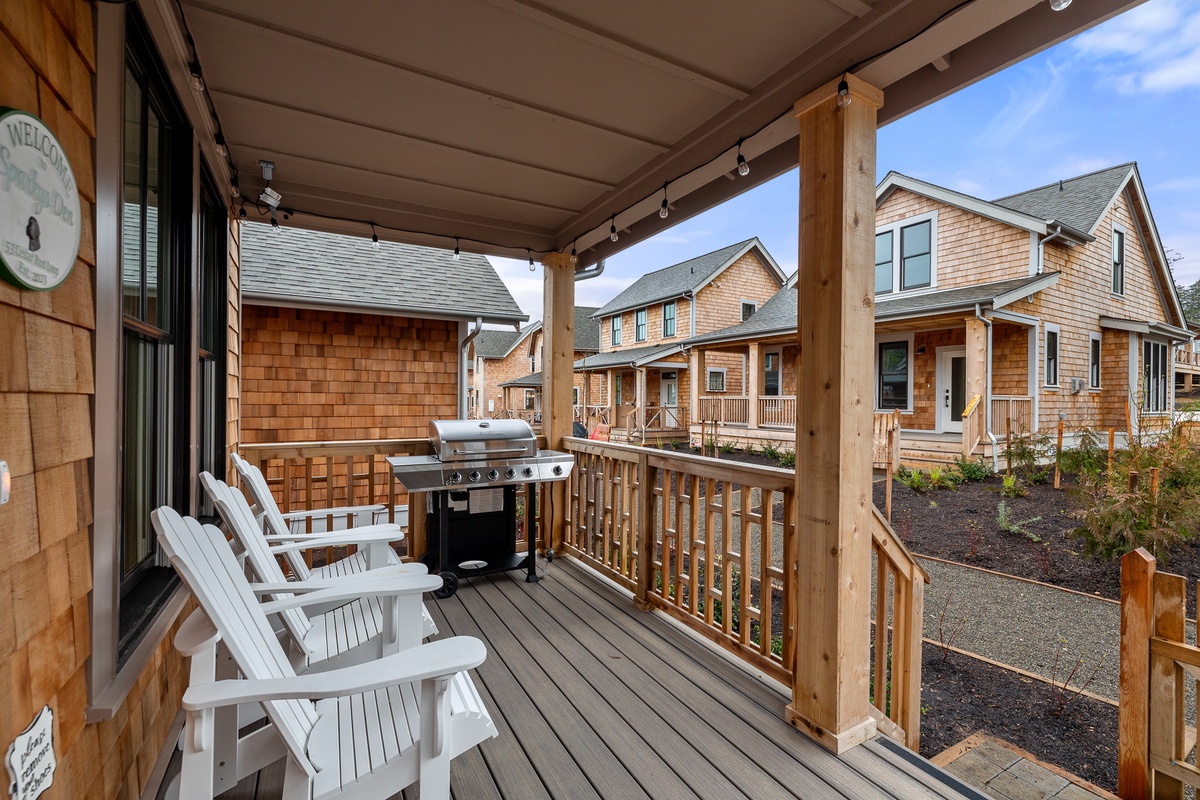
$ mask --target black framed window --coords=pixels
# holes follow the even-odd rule
[[[616,346],[621,345],[621,319],[620,315],[614,315],[611,319],[611,338],[610,336],[611,345]]]
[[[712,392],[726,392],[726,371],[722,368],[708,368],[706,376],[706,383],[707,391]]]
[[[647,332],[648,312],[645,308],[635,311],[635,341],[639,342],[643,342],[647,340]]]
[[[932,281],[932,226],[929,220],[901,229],[900,255],[901,273],[901,290],[928,287]]]
[[[662,311],[662,333],[663,337],[674,337],[676,334],[676,303],[672,301],[663,304]]]
[[[1047,328],[1045,335],[1045,385],[1050,386],[1058,386],[1059,382],[1059,331]]]
[[[756,303],[745,301],[741,301],[741,320],[746,321],[756,313],[757,307]]]
[[[1146,340],[1143,344],[1143,410],[1149,412],[1162,412],[1168,410],[1168,397],[1169,353],[1166,343]]]
[[[909,345],[907,341],[893,341],[878,344],[878,408],[909,410]]]
[[[199,334],[197,358],[198,468],[220,477],[225,474],[226,458],[225,409],[228,341],[227,308],[228,217],[212,179],[206,174],[201,186],[199,230],[199,264],[197,309]],[[205,492],[197,484],[196,495],[199,499],[198,513],[202,518],[215,517],[216,512]]]
[[[1102,347],[1102,340],[1100,334],[1092,334],[1089,338],[1089,388],[1098,390],[1101,386],[1101,369]]]
[[[891,293],[893,289],[893,248],[894,232],[888,231],[875,235],[875,290],[877,294]]]
[[[1114,229],[1112,239],[1112,293],[1120,295],[1124,295],[1125,265],[1125,235],[1123,231]]]

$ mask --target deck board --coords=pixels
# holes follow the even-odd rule
[[[451,784],[455,800],[501,800],[599,798],[798,798],[820,800],[977,800],[981,796],[935,766],[876,740],[835,757],[787,724],[782,715],[788,697],[768,682],[758,679],[660,615],[636,611],[628,595],[599,580],[575,562],[557,561],[545,581],[526,585],[521,574],[511,573],[465,581],[455,597],[427,603],[443,635],[474,635],[488,646],[488,659],[474,671],[475,682],[500,734],[452,761]],[[242,797],[280,797],[282,760],[242,783]],[[404,800],[417,796],[411,787],[394,798]]]

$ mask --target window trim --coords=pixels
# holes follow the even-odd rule
[[[1103,384],[1103,337],[1101,332],[1089,332],[1088,355],[1089,373],[1088,371],[1089,391],[1101,391]],[[1099,349],[1094,360],[1093,359],[1093,343],[1099,344]],[[1094,375],[1095,383],[1091,382]]]
[[[1113,223],[1111,232],[1110,277],[1110,295],[1117,298],[1126,298],[1126,284],[1128,257],[1128,234],[1125,228],[1117,223]],[[1121,242],[1121,257],[1119,262],[1117,259],[1117,241]],[[1120,279],[1120,289],[1117,288],[1118,274]]]
[[[758,303],[747,299],[742,299],[740,302],[740,316],[742,322],[748,321],[753,316],[757,313],[758,307]],[[747,316],[746,311],[747,307],[751,309],[750,313]]]
[[[885,344],[901,342],[906,343],[908,349],[907,370],[907,395],[905,407],[899,409],[902,415],[911,415],[915,413],[914,406],[914,363],[915,349],[914,345],[915,333],[906,334],[879,334],[875,336],[873,362],[873,403],[875,412],[886,413],[896,410],[883,408],[881,404],[882,383],[881,378],[881,364],[879,356],[880,347]]]
[[[759,384],[761,396],[770,397],[777,397],[782,396],[783,377],[782,352],[782,347],[769,347],[762,350],[762,361],[759,366],[760,372],[760,380]],[[776,365],[777,382],[775,394],[768,394],[766,382],[766,360],[773,356],[776,358]]]
[[[721,367],[706,367],[705,380],[705,391],[710,394],[721,393],[727,393],[727,368]],[[721,389],[712,389],[711,378],[718,373],[721,377]]]
[[[647,341],[648,335],[648,307],[644,307],[634,311],[635,322],[634,331],[635,337],[634,342],[643,342]]]
[[[672,300],[663,303],[661,309],[661,316],[662,338],[674,338],[677,334],[677,308],[676,301]],[[671,332],[667,334],[667,325],[668,319],[666,313],[668,306],[672,312],[670,318],[671,328]]]
[[[614,374],[613,385],[614,392],[613,396],[614,400],[614,408],[620,408],[623,404],[623,383],[622,374],[618,372]]]
[[[934,210],[923,214],[909,217],[876,227],[875,236],[889,232],[893,233],[892,240],[892,289],[887,292],[876,292],[876,296],[882,295],[915,294],[934,291],[937,287],[938,257],[938,211]],[[926,222],[930,222],[930,281],[928,285],[903,290],[901,283],[902,265],[901,261],[902,229]]]
[[[615,347],[621,345],[622,336],[621,315],[617,314],[610,317],[610,345]]]
[[[1042,388],[1053,389],[1061,388],[1061,373],[1062,339],[1060,325],[1053,323],[1044,323],[1042,342]],[[1054,365],[1055,375],[1055,383],[1050,383],[1049,378],[1049,364],[1050,360],[1049,343],[1049,336],[1052,332],[1055,337]]]
[[[1171,351],[1169,343],[1164,339],[1143,335],[1141,343],[1141,364],[1140,377],[1143,383],[1139,405],[1143,414],[1158,416],[1170,414],[1172,409],[1172,392],[1174,383],[1172,374]],[[1163,371],[1160,377],[1162,384],[1162,408],[1152,408],[1150,403],[1151,389],[1149,380],[1150,362],[1145,355],[1148,348],[1161,349],[1163,357]]]

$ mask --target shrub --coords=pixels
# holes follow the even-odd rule
[[[731,442],[724,442],[719,445],[719,452],[723,454],[733,454],[735,451],[735,445]]]
[[[945,468],[937,466],[931,466],[928,472],[929,482],[930,486],[935,489],[956,489],[962,481],[961,475],[955,470],[951,468]]]
[[[1079,433],[1079,439],[1077,447],[1064,450],[1059,457],[1059,466],[1062,473],[1078,476],[1084,474],[1095,476],[1103,472],[1107,465],[1107,445],[1101,446],[1101,436],[1099,432],[1085,427]]]
[[[985,480],[991,473],[991,468],[982,458],[976,459],[970,459],[960,456],[955,459],[955,467],[964,481],[979,482]]]
[[[1040,516],[1022,520],[1016,520],[1006,502],[1001,500],[997,508],[997,525],[1003,532],[1023,535],[1035,542],[1041,542],[1040,536],[1026,530],[1025,525],[1041,520]]]
[[[1053,453],[1053,445],[1049,433],[1034,433],[1021,431],[1012,433],[1007,449],[1012,467],[1024,477],[1026,481],[1032,484],[1041,484],[1048,480],[1051,471],[1043,464]]]
[[[787,469],[794,469],[796,462],[796,454],[792,451],[784,451],[779,457],[780,466]]]
[[[1015,475],[1004,475],[1002,481],[1002,486],[1000,493],[1006,497],[1013,498],[1027,495],[1029,491],[1021,485],[1019,478]]]
[[[895,474],[895,479],[902,484],[908,487],[918,493],[922,493],[930,489],[924,474],[920,469],[914,470],[902,466]]]
[[[778,459],[780,455],[780,450],[773,442],[768,442],[763,445],[761,452],[765,457],[772,459]]]

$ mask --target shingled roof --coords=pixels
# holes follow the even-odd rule
[[[1136,164],[1131,162],[994,200],[995,204],[1042,219],[1061,222],[1082,233],[1091,233],[1115,196],[1128,179]]]
[[[645,274],[592,315],[598,318],[680,296],[688,292],[696,292],[726,267],[752,248],[757,248],[768,268],[776,273],[781,284],[784,277],[782,271],[756,236],[681,263]]]
[[[368,239],[286,227],[275,230],[264,224],[250,223],[242,225],[241,264],[242,293],[247,303],[327,308],[418,317],[476,319],[500,324],[527,320],[493,267],[484,256],[463,253],[457,261],[448,251],[411,245],[382,242],[376,251]]]
[[[595,307],[576,306],[574,310],[574,351],[593,352],[600,352],[600,338],[599,323],[592,316],[601,309]]]

